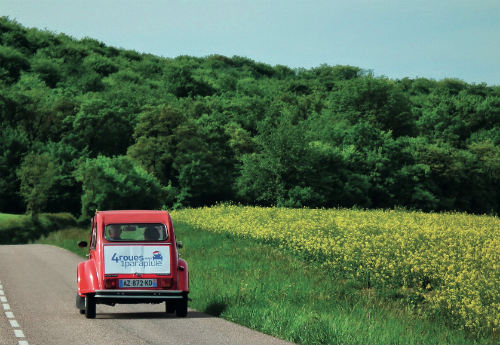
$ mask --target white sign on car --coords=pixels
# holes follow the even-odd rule
[[[170,274],[170,245],[104,245],[104,256],[105,274],[132,274],[136,273],[145,274]]]

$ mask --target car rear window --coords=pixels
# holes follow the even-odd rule
[[[109,241],[125,241],[129,242],[132,241],[143,242],[162,241],[167,239],[167,232],[164,224],[154,223],[123,223],[119,224],[108,224],[105,229],[105,238]]]

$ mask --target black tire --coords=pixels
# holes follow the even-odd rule
[[[92,295],[86,295],[85,300],[85,314],[86,318],[91,319],[92,319],[96,317],[96,304],[95,297]]]
[[[178,317],[185,317],[187,316],[188,308],[187,309],[188,300],[186,295],[184,295],[182,299],[178,300],[177,299],[175,310],[177,318]]]
[[[165,309],[166,313],[171,314],[175,312],[176,310],[176,303],[173,301],[166,301],[165,304]]]
[[[85,298],[80,296],[77,293],[76,295],[76,308],[79,309],[80,314],[85,314]]]

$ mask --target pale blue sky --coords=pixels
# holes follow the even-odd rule
[[[420,77],[439,79],[450,77],[473,83],[500,84],[500,0],[350,0],[342,1],[311,0],[307,1],[289,0],[133,0],[0,0],[0,15],[10,17],[25,26],[65,33],[76,38],[91,37],[110,45],[168,57],[183,55],[204,56],[215,54],[244,56],[265,63],[310,68],[325,63],[330,65],[345,64],[372,70],[375,75],[393,78]]]

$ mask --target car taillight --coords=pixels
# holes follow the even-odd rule
[[[165,289],[166,288],[170,288],[171,286],[171,278],[159,278],[158,281],[158,287],[161,288]]]
[[[105,279],[104,282],[105,288],[108,289],[116,289],[117,287],[117,279]]]

